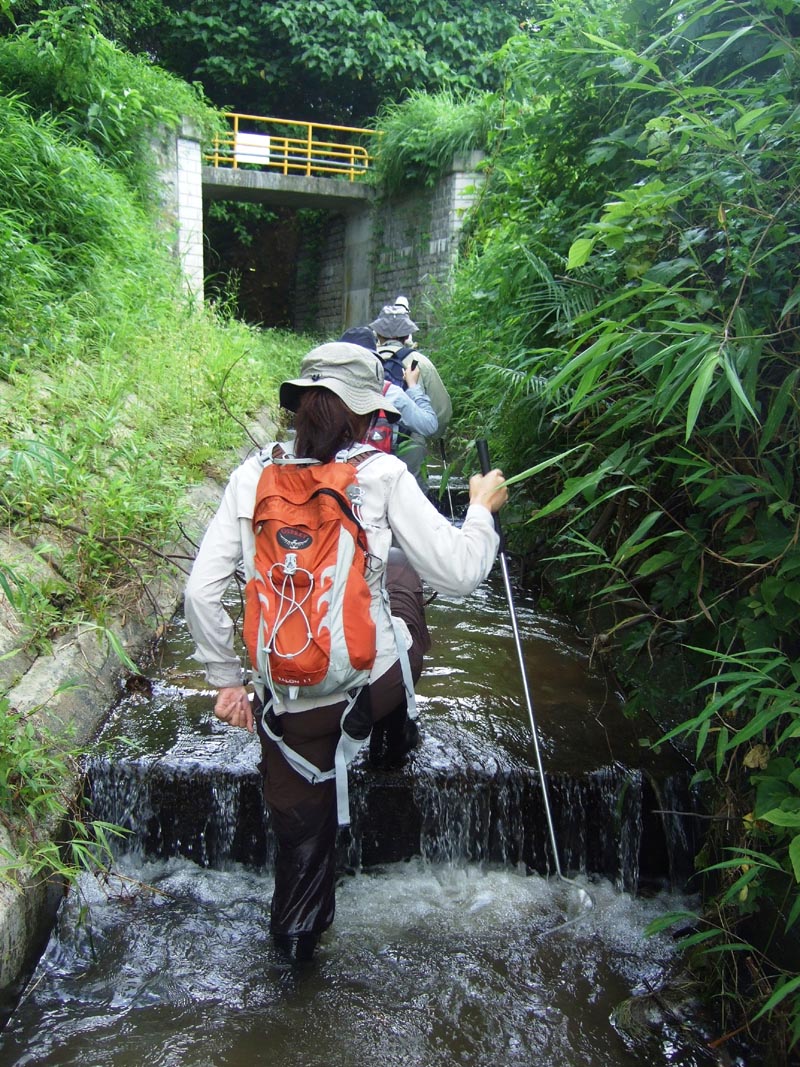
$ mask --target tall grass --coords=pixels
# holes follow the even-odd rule
[[[377,126],[382,131],[375,152],[375,180],[387,194],[394,194],[414,185],[433,186],[451,164],[455,153],[486,149],[497,120],[497,101],[490,93],[460,96],[448,89],[431,95],[415,90],[402,103],[389,103],[378,113]]]
[[[141,58],[121,50],[99,32],[102,16],[96,4],[88,0],[41,11],[35,20],[12,35],[0,38],[0,92],[22,95],[36,114],[57,116],[60,126],[71,137],[107,161],[146,198],[154,196],[153,169],[147,158],[147,145],[159,126],[176,129],[186,117],[207,137],[222,124],[218,114],[205,104],[196,87],[191,86]]]
[[[178,505],[187,484],[203,474],[243,435],[240,423],[274,400],[275,382],[294,367],[306,341],[286,335],[256,331],[211,309],[198,310],[183,296],[178,266],[168,247],[168,237],[112,159],[110,163],[77,139],[56,114],[36,115],[18,98],[0,96],[0,169],[9,179],[0,184],[0,508],[5,529],[28,543],[51,566],[45,578],[22,571],[19,561],[3,562],[0,578],[23,623],[24,640],[33,648],[45,649],[52,638],[80,619],[103,622],[124,591],[135,592],[152,573],[158,558],[152,550],[177,536]]]

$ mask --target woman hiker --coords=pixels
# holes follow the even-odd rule
[[[270,444],[233,471],[218,509],[203,539],[185,590],[185,615],[209,684],[219,689],[213,712],[223,722],[259,733],[265,798],[278,845],[269,927],[277,945],[291,959],[310,959],[322,932],[333,923],[335,904],[337,797],[334,779],[311,783],[291,767],[274,737],[281,733],[284,743],[323,771],[332,767],[340,739],[345,693],[323,698],[286,698],[273,704],[265,731],[257,694],[252,705],[240,660],[234,650],[232,622],[222,605],[223,594],[241,563],[248,579],[253,576],[254,534],[252,523],[256,489],[261,472],[279,453]],[[467,596],[488,576],[499,546],[492,516],[508,499],[501,470],[470,478],[470,504],[462,528],[453,527],[428,500],[403,462],[389,453],[373,451],[358,464],[357,479],[363,493],[360,510],[369,550],[370,614],[376,628],[377,652],[369,678],[367,710],[373,721],[394,721],[395,758],[416,739],[406,732],[406,693],[396,631],[404,644],[414,680],[418,679],[428,644],[420,578],[445,595]],[[279,403],[294,413],[295,441],[281,445],[283,452],[327,462],[363,438],[374,412],[383,409],[390,417],[398,415],[383,394],[382,368],[371,352],[357,345],[338,342],[318,346],[303,358],[300,378],[281,383]],[[398,561],[389,558],[392,541],[403,550]],[[385,575],[391,605],[381,593]]]

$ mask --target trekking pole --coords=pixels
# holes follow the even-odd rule
[[[494,513],[494,524],[500,540],[498,552],[509,611],[511,624],[520,670],[523,690],[527,707],[537,768],[540,777],[544,806],[557,877],[562,880],[575,886],[581,895],[582,902],[591,907],[593,903],[591,896],[587,891],[562,873],[549,796],[547,780],[543,765],[533,703],[528,683],[524,657],[513,597],[503,534],[498,514]],[[485,475],[491,468],[488,447],[486,439],[477,439],[476,444],[481,471]]]
[[[443,468],[442,477],[447,476],[447,483],[446,483],[449,506],[451,520],[455,518],[453,503],[450,486],[449,475],[447,471],[447,462],[443,437],[440,440],[440,449]]]

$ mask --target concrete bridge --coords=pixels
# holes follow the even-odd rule
[[[321,176],[287,175],[268,172],[237,169],[226,169],[205,165],[201,172],[203,196],[206,201],[221,200],[267,202],[281,206],[312,208],[335,211],[349,211],[361,209],[373,202],[375,195],[375,189],[366,183],[347,182]]]
[[[204,295],[203,206],[215,200],[258,202],[292,208],[314,208],[327,213],[311,245],[300,250],[296,266],[295,328],[331,334],[372,319],[381,306],[403,291],[417,307],[426,291],[449,280],[456,254],[460,227],[482,179],[477,170],[480,153],[457,158],[434,189],[413,189],[387,200],[365,178],[371,162],[369,151],[357,141],[377,136],[371,131],[231,114],[230,136],[217,139],[211,150],[205,152],[195,131],[187,127],[158,147],[165,194],[165,206],[175,225],[175,250],[182,263],[188,291],[200,302]]]

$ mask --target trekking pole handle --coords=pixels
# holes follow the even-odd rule
[[[491,468],[488,444],[486,439],[477,439],[475,443],[478,455],[479,462],[482,474],[487,474]]]
[[[492,469],[490,459],[488,444],[486,439],[476,439],[476,446],[481,472],[484,476]],[[500,551],[504,551],[504,541],[503,534],[500,523],[499,515],[496,511],[493,515],[495,528],[497,533],[500,538]]]

